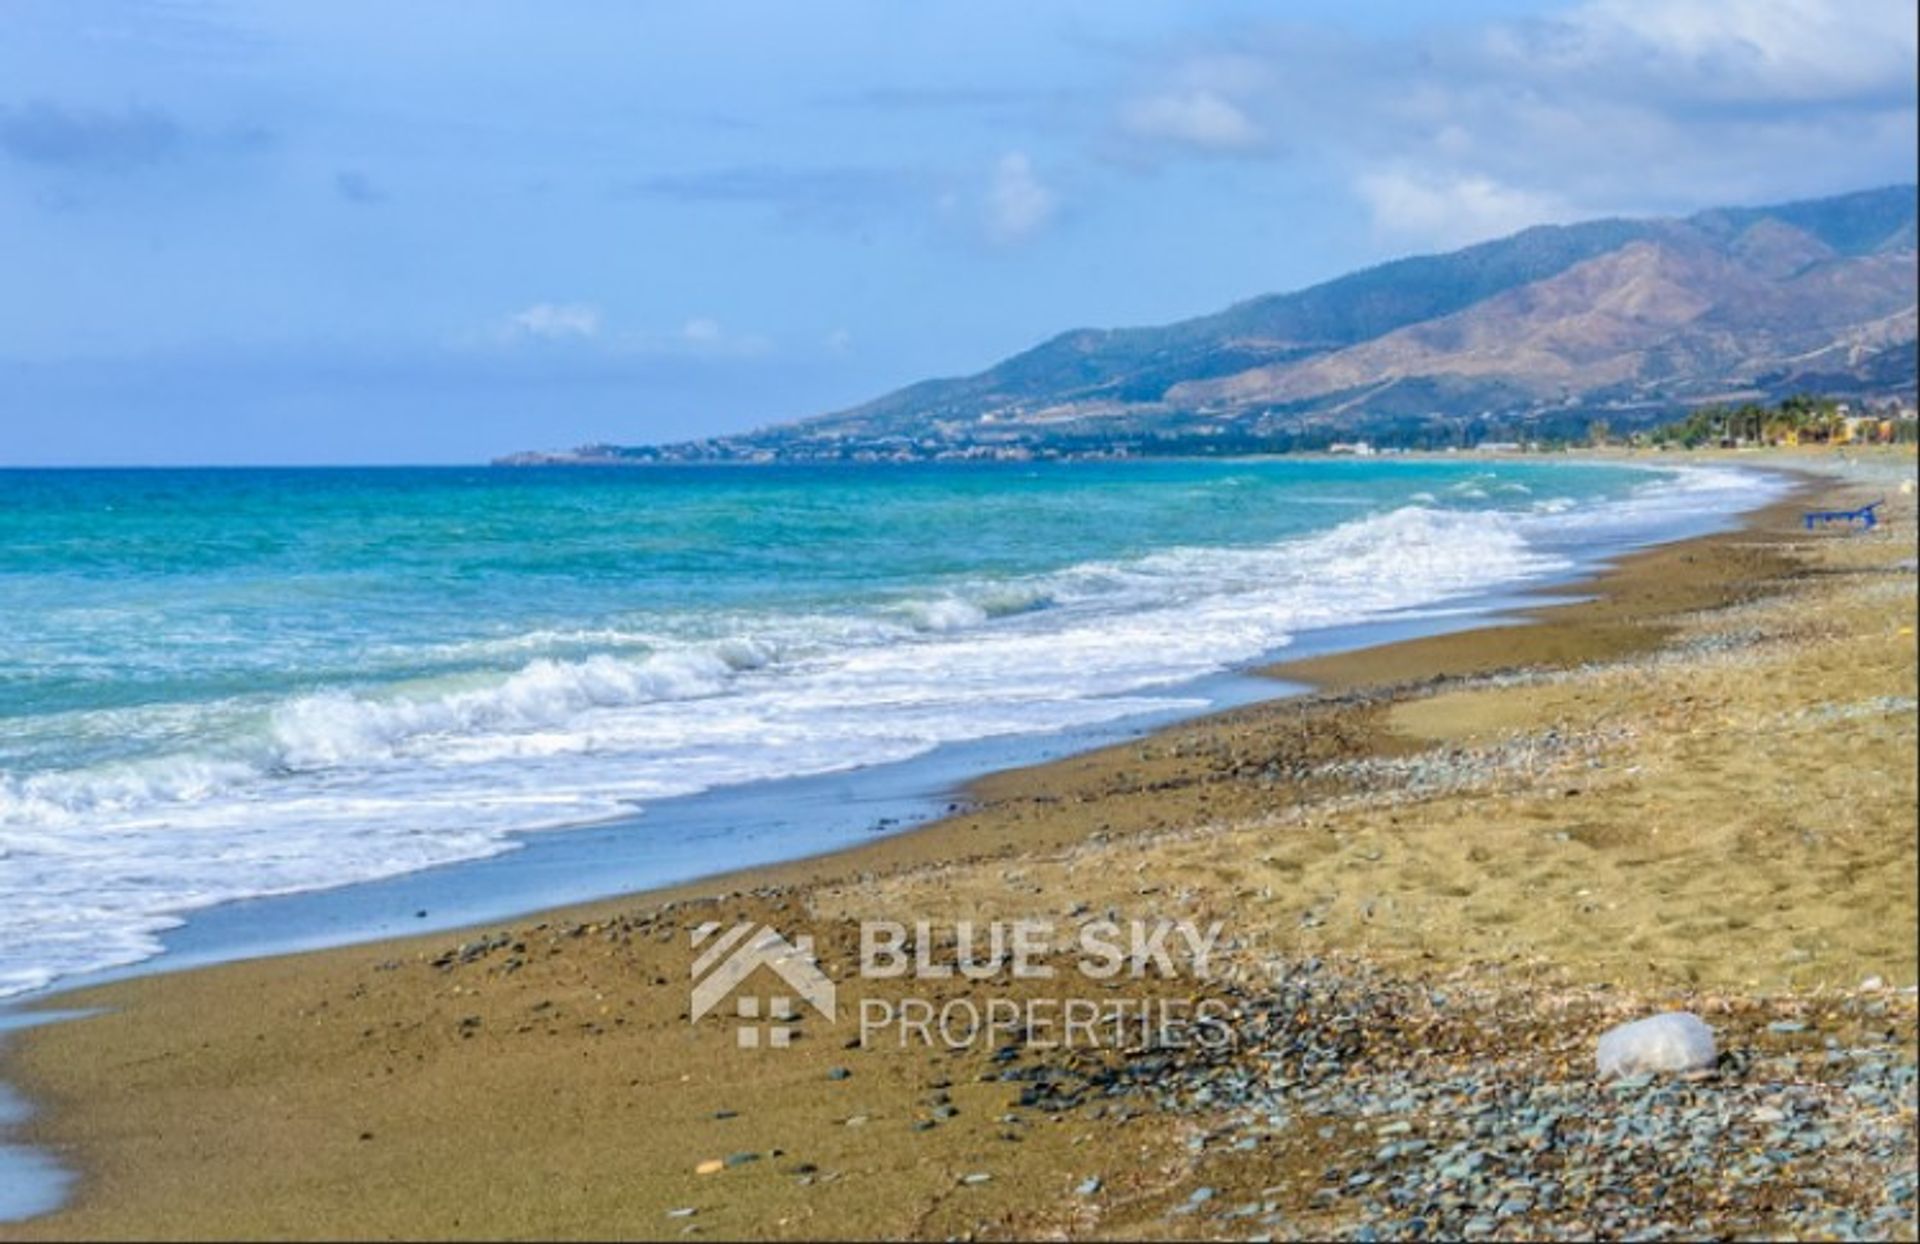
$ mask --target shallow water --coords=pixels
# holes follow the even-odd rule
[[[183,913],[244,899],[391,878],[511,849],[524,832],[622,819],[699,792],[898,761],[947,745],[1081,731],[1200,708],[1185,684],[1285,648],[1303,633],[1358,625],[1565,573],[1580,557],[1763,502],[1770,486],[1748,473],[1563,463],[1295,462],[795,469],[3,472],[0,485],[0,996],[151,957]],[[668,823],[642,842],[623,889],[733,865],[751,836],[756,858],[783,853],[761,825],[684,841]],[[818,847],[796,831],[789,855]]]

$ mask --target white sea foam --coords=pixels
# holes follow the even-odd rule
[[[721,693],[736,671],[765,665],[766,655],[758,645],[742,640],[715,646],[713,650],[686,650],[653,654],[634,661],[599,654],[574,663],[539,658],[498,684],[440,694],[404,694],[373,698],[335,690],[310,695],[284,705],[273,714],[272,735],[277,760],[290,769],[303,770],[393,758],[424,738],[513,732],[562,727],[591,710],[634,706],[662,700],[679,700]]]
[[[899,611],[915,630],[926,632],[949,632],[980,624],[986,621],[989,615],[985,609],[964,599],[949,596],[925,601],[911,601],[899,606]]]
[[[1552,498],[1518,514],[1456,510],[1428,501],[1268,547],[1177,547],[1128,561],[1090,562],[1032,578],[959,584],[857,615],[729,617],[699,640],[613,628],[487,639],[470,656],[531,656],[514,669],[382,687],[328,687],[271,704],[228,702],[206,706],[200,733],[170,705],[154,738],[218,740],[141,760],[0,778],[0,996],[40,987],[64,975],[141,960],[180,913],[231,899],[370,880],[509,849],[516,833],[621,816],[660,798],[738,783],[904,759],[951,741],[1070,729],[1185,702],[1168,689],[1285,647],[1303,630],[1358,622],[1567,569],[1575,544],[1663,530],[1680,518],[1758,505],[1769,494],[1745,472],[1694,470],[1605,506],[1567,506]],[[142,730],[135,709],[71,716],[74,735]]]

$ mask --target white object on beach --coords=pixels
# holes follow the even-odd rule
[[[1670,1012],[1615,1027],[1602,1035],[1597,1046],[1598,1073],[1601,1077],[1638,1075],[1648,1073],[1681,1072],[1710,1068],[1718,1056],[1713,1030],[1691,1012]]]

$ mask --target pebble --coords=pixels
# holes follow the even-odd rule
[[[701,1161],[694,1168],[696,1175],[708,1175],[720,1172],[724,1169],[726,1164],[722,1159],[715,1158]]]
[[[1600,1076],[1636,1076],[1648,1073],[1680,1073],[1713,1067],[1718,1055],[1713,1030],[1692,1012],[1670,1012],[1614,1027],[1599,1037],[1595,1060]]]
[[[974,1186],[985,1184],[991,1181],[993,1177],[990,1173],[982,1172],[974,1172],[962,1176],[959,1182],[963,1185]]]
[[[1145,1049],[1102,1068],[1064,1056],[1019,1066],[1017,1081],[1052,1115],[1060,1102],[1078,1102],[1082,1118],[1169,1113],[1201,1121],[1193,1162],[1263,1139],[1284,1154],[1291,1135],[1324,1151],[1324,1181],[1311,1195],[1314,1234],[1349,1240],[1664,1238],[1912,1238],[1920,1172],[1911,1122],[1920,1094],[1913,1044],[1915,997],[1904,992],[1821,1002],[1817,1023],[1834,1043],[1812,1050],[1764,1040],[1772,1025],[1812,1023],[1781,1016],[1801,1004],[1790,998],[1702,1001],[1720,1031],[1714,1062],[1689,1073],[1642,1073],[1599,1082],[1589,1072],[1593,1035],[1626,1006],[1616,993],[1572,996],[1449,976],[1445,1008],[1435,1007],[1430,987],[1345,960],[1283,964],[1257,986],[1230,988],[1236,1040],[1224,1049]],[[1167,1212],[1207,1220],[1200,1234],[1245,1237],[1245,1226],[1288,1227],[1279,1214],[1254,1220],[1236,1198],[1225,1208],[1209,1186]]]
[[[1093,1196],[1101,1191],[1103,1184],[1099,1176],[1091,1176],[1081,1182],[1076,1188],[1076,1194],[1083,1196]]]

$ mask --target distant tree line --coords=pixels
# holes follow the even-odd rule
[[[1915,440],[1916,424],[1912,418],[1893,418],[1868,410],[1856,410],[1846,402],[1799,393],[1770,406],[1749,402],[1737,406],[1711,405],[1697,408],[1682,420],[1653,429],[1645,437],[1653,445],[1706,446],[1820,444],[1891,441],[1908,444]]]

